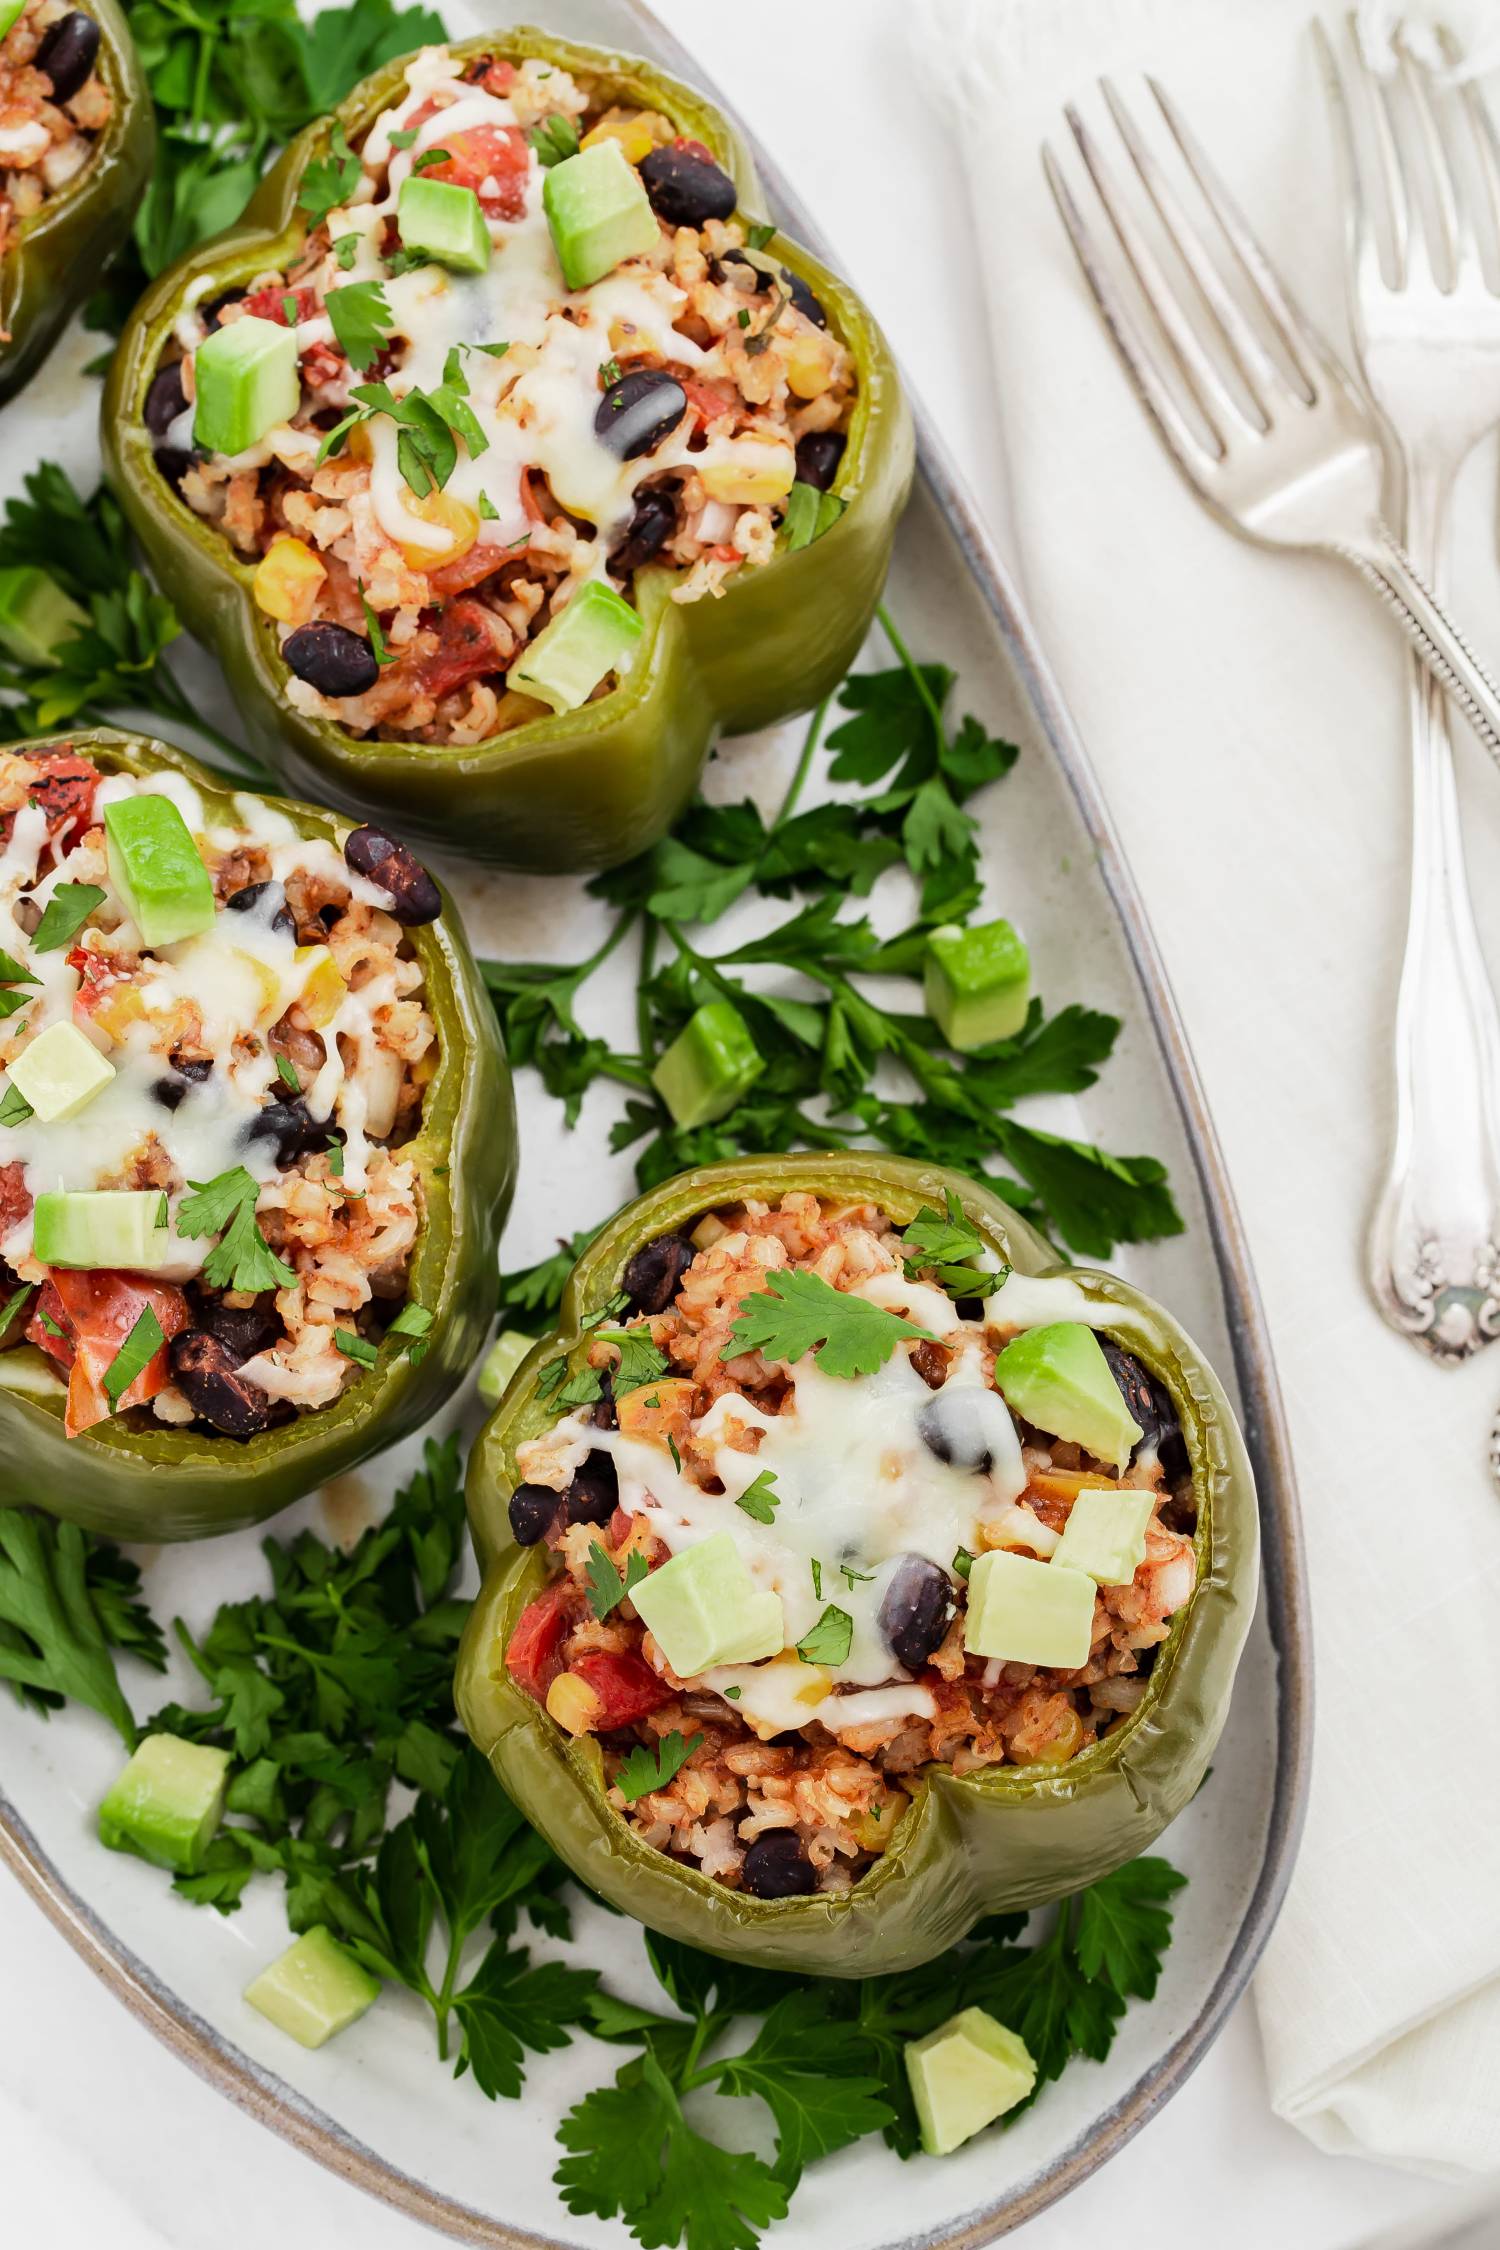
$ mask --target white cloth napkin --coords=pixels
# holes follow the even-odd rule
[[[1447,1374],[1385,1329],[1362,1282],[1363,1239],[1390,1129],[1390,1024],[1406,908],[1409,818],[1403,644],[1370,595],[1339,565],[1256,552],[1220,528],[1180,483],[1127,385],[1082,282],[1040,170],[1039,143],[1067,144],[1061,105],[1074,97],[1108,134],[1094,81],[1110,73],[1148,119],[1147,69],[1174,93],[1306,305],[1339,337],[1344,333],[1339,217],[1324,101],[1307,30],[1308,0],[914,0],[911,39],[930,93],[952,121],[971,187],[973,239],[944,250],[971,261],[988,318],[1013,520],[1005,531],[1040,632],[1100,774],[1166,956],[1238,1190],[1272,1326],[1299,1465],[1314,1606],[1318,1713],[1311,1813],[1290,1896],[1256,1983],[1273,2107],[1319,2143],[1442,2174],[1500,2168],[1500,1502],[1485,1473],[1486,1428],[1500,1392],[1500,1350]],[[1461,496],[1466,540],[1454,579],[1492,664],[1500,657],[1493,455],[1477,456]],[[1500,779],[1466,734],[1459,750],[1467,843],[1491,961],[1500,974]],[[1496,33],[1495,0],[1473,0],[1474,29]]]

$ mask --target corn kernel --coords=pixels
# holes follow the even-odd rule
[[[284,1011],[286,1003],[283,981],[273,967],[253,954],[241,948],[233,948],[233,956],[253,980],[260,994],[256,1020],[276,1020]]]
[[[317,594],[327,576],[325,565],[306,543],[290,534],[278,533],[255,571],[253,586],[255,602],[264,613],[278,621],[294,625],[305,624],[311,618]]]
[[[818,334],[811,333],[794,338],[787,352],[785,361],[788,386],[796,396],[805,400],[813,399],[828,389],[832,379],[832,361],[824,339]]]
[[[887,1848],[899,1820],[910,1800],[904,1792],[893,1790],[881,1801],[870,1806],[849,1825],[861,1848],[867,1851],[882,1852]]]
[[[673,138],[673,130],[667,120],[652,112],[632,112],[615,108],[607,112],[582,140],[580,146],[584,151],[610,140],[617,141],[630,164],[639,165],[654,147]]]
[[[603,1711],[602,1698],[585,1680],[573,1673],[563,1672],[552,1682],[546,1697],[546,1710],[555,1722],[571,1735],[578,1736],[590,1732],[597,1723]]]
[[[457,560],[471,549],[478,538],[480,519],[476,510],[442,490],[435,489],[424,496],[404,494],[404,505],[409,513],[449,535],[443,546],[428,546],[398,542],[404,559],[411,571],[431,572]]]
[[[113,1042],[123,1040],[131,1026],[144,1018],[146,1011],[141,991],[137,986],[123,982],[107,990],[82,1020],[86,1024],[97,1025]]]
[[[827,1697],[832,1685],[832,1675],[820,1666],[808,1666],[799,1661],[799,1668],[805,1676],[793,1691],[792,1700],[807,1706],[817,1706]]]
[[[1071,1502],[1084,1487],[1099,1488],[1113,1481],[1099,1471],[1071,1471],[1050,1470],[1033,1472],[1029,1490],[1047,1500]]]
[[[750,438],[727,442],[716,458],[704,457],[699,473],[704,490],[710,498],[728,503],[752,505],[771,503],[788,495],[795,480],[795,457],[791,446]]]
[[[1053,1735],[1044,1743],[1033,1749],[1024,1749],[1015,1744],[1008,1745],[1011,1762],[1020,1765],[1066,1763],[1074,1757],[1082,1743],[1084,1731],[1083,1721],[1075,1711],[1069,1709]]]
[[[299,946],[293,956],[298,969],[304,972],[297,1004],[311,1029],[323,1030],[337,1014],[347,993],[347,984],[327,948],[322,946]]]

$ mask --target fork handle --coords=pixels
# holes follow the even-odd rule
[[[1460,709],[1492,758],[1500,764],[1500,690],[1481,664],[1452,617],[1436,597],[1402,544],[1381,520],[1372,521],[1366,544],[1337,543],[1334,550],[1358,569],[1395,614],[1429,671]]]

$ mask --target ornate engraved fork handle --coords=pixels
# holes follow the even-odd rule
[[[1412,666],[1413,850],[1409,919],[1395,1025],[1396,1129],[1390,1169],[1373,1218],[1369,1247],[1371,1284],[1384,1317],[1441,1363],[1455,1365],[1500,1335],[1500,1017],[1475,928],[1464,862],[1446,700],[1420,663]],[[1414,471],[1410,479],[1409,544],[1437,579],[1449,479],[1441,473]]]
[[[1422,665],[1456,702],[1492,758],[1500,764],[1500,692],[1413,556],[1422,553],[1414,536],[1405,547],[1384,523],[1376,520],[1363,544],[1335,542],[1335,551],[1354,565],[1385,601],[1412,642]]]

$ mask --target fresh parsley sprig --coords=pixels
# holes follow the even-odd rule
[[[837,1289],[809,1270],[790,1268],[769,1272],[764,1286],[746,1295],[720,1355],[723,1360],[758,1349],[768,1360],[793,1363],[812,1351],[820,1373],[845,1380],[873,1374],[887,1362],[902,1339],[930,1340],[929,1330],[860,1296]]]
[[[105,1717],[132,1749],[137,1739],[136,1724],[119,1682],[112,1651],[125,1650],[159,1671],[165,1667],[161,1633],[138,1600],[140,1572],[109,1543],[89,1538],[76,1526],[12,1509],[0,1511],[0,1676],[40,1710],[54,1709],[67,1699],[81,1703]]]
[[[256,1293],[294,1286],[296,1272],[272,1251],[255,1217],[260,1185],[243,1166],[236,1166],[207,1182],[190,1182],[192,1192],[180,1200],[176,1230],[187,1239],[219,1234],[222,1238],[203,1262],[203,1277],[209,1286]]]

